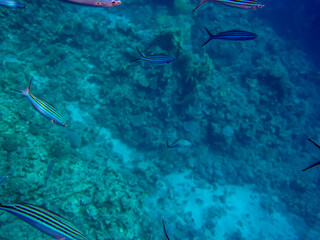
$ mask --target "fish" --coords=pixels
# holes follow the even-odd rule
[[[9,176],[4,176],[0,177],[0,184],[4,183],[8,177]]]
[[[51,174],[54,167],[54,164],[55,162],[53,158],[49,163],[48,165],[46,174],[45,179],[45,185],[47,185],[47,182]]]
[[[167,233],[165,226],[164,220],[162,218],[163,229],[167,240],[170,240]]]
[[[34,108],[42,115],[51,121],[51,122],[56,124],[62,126],[66,127],[67,125],[64,121],[60,112],[52,105],[43,100],[40,99],[36,97],[30,92],[31,90],[31,86],[33,78],[32,76],[30,82],[28,86],[25,90],[21,90],[11,89],[12,90],[20,93],[26,96],[29,100]]]
[[[26,5],[16,1],[12,0],[0,0],[0,6],[3,6],[11,8],[27,8],[27,6]]]
[[[187,148],[192,146],[192,144],[189,140],[182,138],[178,138],[178,139],[173,142],[174,143],[169,144],[168,139],[166,143],[166,148],[159,152],[159,154],[160,154],[167,151],[171,149],[176,149]]]
[[[0,203],[0,209],[12,214],[34,227],[40,231],[56,239],[63,240],[87,240],[86,236],[72,224],[64,218],[60,216],[55,213],[40,207],[29,204],[15,204],[17,203],[9,204],[4,204]]]
[[[169,143],[167,140],[167,148],[184,148],[192,146],[192,144],[189,140],[182,138],[178,138],[177,140],[170,144]]]
[[[60,1],[71,3],[80,5],[84,5],[98,7],[113,7],[121,4],[121,0],[62,0]]]
[[[152,64],[157,65],[162,65],[170,63],[173,61],[174,61],[174,59],[173,57],[160,54],[158,55],[145,56],[140,52],[138,48],[136,48],[139,54],[140,54],[140,58],[134,59],[129,62],[133,62],[138,61],[140,60],[145,61]]]
[[[205,27],[206,30],[209,35],[209,39],[203,44],[200,46],[202,47],[208,43],[210,41],[214,39],[220,40],[239,41],[243,41],[252,40],[258,37],[257,36],[255,33],[253,33],[245,31],[237,30],[233,30],[219,33],[214,35],[210,33],[208,29]]]
[[[257,9],[262,8],[265,6],[256,0],[202,0],[200,3],[193,11],[194,12],[203,4],[208,1],[212,1],[215,2],[232,7],[244,9]]]
[[[320,165],[320,161],[317,162],[303,169],[302,171],[305,171],[316,166]],[[319,145],[311,139],[309,137],[308,140],[314,144],[314,145],[320,149],[320,145]]]

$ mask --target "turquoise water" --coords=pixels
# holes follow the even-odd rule
[[[177,0],[171,1],[129,0],[116,7],[108,8],[85,7],[57,1],[25,1],[29,8],[23,9],[0,8],[1,23],[0,102],[1,115],[0,128],[0,176],[8,176],[0,187],[1,203],[27,203],[44,207],[66,218],[84,232],[89,239],[100,240],[165,239],[161,220],[164,219],[170,240],[270,239],[275,240],[318,239],[320,235],[319,188],[320,166],[304,172],[300,170],[319,160],[320,150],[306,139],[310,138],[319,143],[319,64],[318,25],[318,13],[312,11],[310,5],[317,9],[320,1],[311,1],[307,7],[297,1],[280,3],[265,2],[266,8],[248,11],[206,2],[194,15],[191,10],[201,1]],[[9,213],[0,211],[0,239],[51,239]],[[26,88],[33,75],[32,94],[56,106],[65,117],[68,127],[62,127],[52,123],[34,110],[26,97],[10,90]],[[239,29],[256,33],[259,37],[252,41],[240,42],[212,41],[202,48],[200,47],[208,38],[204,25],[214,33],[235,29]],[[145,55],[164,53],[176,59],[171,63],[160,67],[143,62],[129,62],[139,56],[136,47]],[[180,137],[193,143],[191,147],[166,149],[166,141],[170,145]],[[47,177],[47,167],[52,160],[55,164]]]

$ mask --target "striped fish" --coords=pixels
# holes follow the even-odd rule
[[[243,41],[252,40],[256,38],[257,36],[256,34],[249,32],[238,30],[233,30],[219,33],[215,35],[211,34],[207,28],[205,28],[208,34],[209,34],[209,39],[200,47],[202,47],[205,45],[210,41],[214,39],[220,40],[239,41]]]
[[[167,142],[167,148],[186,148],[192,146],[192,144],[189,140],[182,138],[180,138],[176,140],[173,143],[169,144],[168,140]]]
[[[98,7],[111,7],[116,6],[121,4],[121,1],[119,0],[60,0],[62,1],[71,3],[81,5],[93,6]]]
[[[317,162],[309,166],[302,170],[303,171],[305,171],[316,166],[320,165],[320,161]],[[308,140],[313,143],[316,147],[320,148],[320,145],[319,145],[311,139],[309,137]]]
[[[0,0],[0,6],[3,6],[11,8],[26,8],[28,7],[24,4],[17,2],[13,0]]]
[[[193,12],[197,10],[203,4],[208,1],[212,1],[215,2],[232,7],[246,9],[255,9],[262,8],[265,6],[256,0],[202,0],[198,6],[194,9],[193,8]]]
[[[30,92],[33,78],[32,76],[28,88],[24,90],[20,90],[12,89],[11,90],[18,92],[24,95],[28,98],[35,109],[41,114],[47,118],[53,123],[55,123],[62,126],[67,126],[67,125],[64,121],[61,114],[60,113],[55,107],[45,101],[40,99],[36,97]]]
[[[142,55],[138,48],[136,48],[139,54],[140,54],[140,58],[135,59],[130,61],[130,62],[134,62],[137,61],[142,60],[155,65],[162,65],[170,63],[175,59],[169,56],[163,55],[158,55],[146,56]]]
[[[26,222],[40,231],[56,239],[61,240],[87,240],[86,236],[78,230],[78,229],[65,219],[58,215],[52,212],[42,208],[35,206],[27,204],[0,204],[0,209],[8,212],[14,215],[22,220]]]

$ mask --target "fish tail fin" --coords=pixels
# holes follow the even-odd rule
[[[168,240],[170,240],[167,233],[165,226],[164,220],[162,219],[163,228],[165,235],[167,239]]]
[[[133,62],[141,60],[142,59],[139,58],[135,59],[129,61],[132,62]]]
[[[165,148],[161,150],[158,154],[159,155],[160,155],[168,150],[169,149]]]
[[[209,38],[206,42],[201,45],[201,47],[205,46],[210,40],[211,42],[211,38]]]
[[[320,161],[318,162],[317,162],[309,166],[302,170],[303,171],[305,171],[314,167],[320,165]]]
[[[143,57],[143,56],[139,49],[138,48],[137,46],[136,48],[140,56]]]
[[[166,142],[166,148],[163,149],[158,153],[159,155],[167,151],[171,148],[168,142],[168,139]]]
[[[193,10],[194,13],[198,8],[200,8],[203,3],[207,1],[208,0],[202,0],[198,6],[194,9]]]
[[[205,27],[206,30],[210,37],[211,37],[215,36]]]
[[[317,143],[312,140],[313,139],[308,138],[309,141],[313,143],[313,144],[319,148],[320,148],[320,147]]]
[[[31,91],[31,87],[33,79],[33,77],[32,75],[27,89],[26,89],[29,93]]]
[[[320,165],[320,161],[317,162],[309,166],[302,170],[303,171],[305,171],[318,165]],[[309,137],[308,140],[313,143],[316,147],[320,148],[320,145],[319,145],[311,139]]]
[[[205,28],[210,37],[209,38],[205,43],[200,46],[202,47],[207,44],[207,43],[213,39],[214,35],[211,33],[210,32],[205,26]]]
[[[15,91],[17,92],[25,95],[25,92],[24,94],[25,90],[19,90],[10,88],[10,90]]]
[[[140,58],[134,59],[129,62],[133,62],[141,60],[141,56],[142,58],[143,56],[139,50],[137,46],[136,48],[140,56]]]
[[[11,90],[18,92],[24,95],[26,95],[30,93],[32,83],[33,77],[31,77],[28,87],[26,89],[22,90],[12,89],[11,87]]]

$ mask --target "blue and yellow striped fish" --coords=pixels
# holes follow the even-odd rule
[[[209,39],[200,47],[202,47],[205,45],[210,41],[214,39],[220,40],[237,41],[243,41],[252,40],[256,38],[258,36],[255,34],[250,32],[238,30],[233,30],[219,33],[214,35],[210,33],[208,29],[205,27],[206,30],[209,35]]]
[[[42,208],[33,205],[27,204],[0,204],[0,209],[8,212],[14,215],[44,233],[56,239],[63,240],[87,240],[86,236],[78,230],[78,229],[65,219],[58,215],[52,212]]]
[[[232,7],[246,9],[255,9],[262,8],[265,6],[256,0],[202,0],[198,6],[194,9],[193,8],[193,12],[197,10],[203,4],[208,1],[212,1],[215,2]]]
[[[35,109],[41,114],[47,118],[53,123],[55,123],[62,126],[67,126],[67,125],[64,121],[60,112],[53,106],[45,101],[40,99],[36,97],[30,92],[33,78],[32,76],[28,87],[28,88],[24,90],[20,90],[12,89],[11,90],[18,92],[28,97],[28,98]]]
[[[130,61],[130,62],[134,62],[137,61],[142,60],[155,65],[162,65],[170,63],[175,60],[172,57],[160,54],[158,55],[145,56],[140,52],[138,48],[136,48],[139,54],[140,54],[140,58],[135,59]]]

